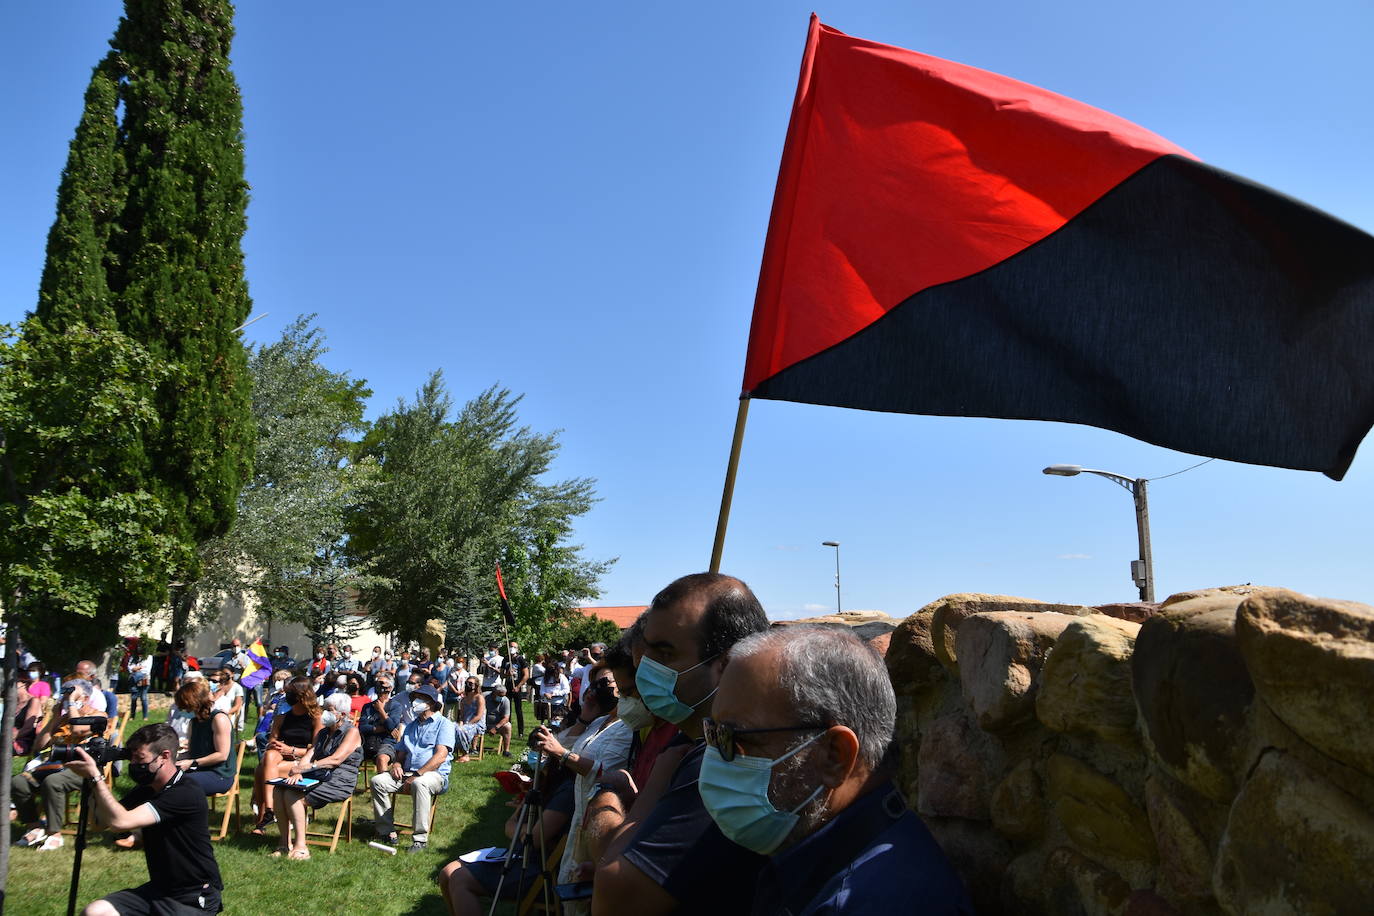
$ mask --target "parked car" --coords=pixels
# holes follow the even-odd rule
[[[206,672],[216,670],[224,666],[229,659],[233,657],[234,653],[233,649],[224,649],[212,656],[198,658],[199,668],[202,672]]]

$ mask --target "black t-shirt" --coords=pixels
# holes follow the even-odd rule
[[[528,667],[528,663],[523,655],[516,654],[508,659],[507,663],[512,685],[519,684]]]
[[[159,821],[143,830],[146,859],[151,883],[170,894],[210,886],[222,890],[223,885],[209,836],[206,795],[204,789],[178,772],[159,793],[146,786],[137,787],[121,799],[121,804],[130,811],[150,802]]]
[[[734,913],[748,914],[753,903],[751,894],[738,891],[753,888],[767,859],[726,839],[705,809],[696,785],[705,747],[704,741],[697,741],[680,762],[666,792],[638,830],[623,857],[650,877],[690,912],[710,912],[715,916]],[[722,887],[731,889],[731,893],[721,893]]]

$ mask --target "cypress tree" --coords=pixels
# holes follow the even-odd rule
[[[53,332],[80,326],[121,330],[170,372],[149,394],[158,418],[131,444],[98,458],[107,488],[151,493],[166,511],[165,532],[190,546],[229,529],[239,489],[251,470],[253,437],[246,352],[235,330],[250,313],[241,246],[249,190],[243,176],[242,103],[229,63],[233,6],[222,0],[127,0],[108,54],[95,68],[59,190],[56,222],[51,229],[35,318]],[[194,551],[185,550],[186,561],[171,575],[188,582],[196,575]],[[174,607],[174,635],[178,635],[189,607]]]

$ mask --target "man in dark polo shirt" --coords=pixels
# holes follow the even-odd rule
[[[184,778],[184,772],[176,766],[178,736],[168,725],[160,723],[141,727],[126,742],[131,755],[129,773],[138,786],[118,801],[100,776],[100,769],[88,754],[78,749],[79,760],[67,765],[93,782],[98,818],[103,825],[117,831],[142,830],[150,881],[136,888],[117,891],[86,906],[83,916],[178,916],[221,912],[222,881],[209,838],[206,797],[200,786]]]
[[[682,576],[659,593],[643,616],[643,655],[635,671],[638,696],[655,716],[676,724],[682,733],[679,745],[663,750],[653,772],[606,846],[594,878],[592,908],[594,916],[614,916],[671,913],[710,913],[717,916],[748,912],[751,899],[739,890],[752,887],[765,860],[725,838],[706,812],[695,786],[702,759],[701,720],[716,690],[726,651],[739,639],[768,629],[768,621],[756,597],[742,581],[713,572]],[[602,792],[592,799],[587,810],[621,808],[629,799],[614,792]]]
[[[724,835],[770,860],[759,876],[753,896],[753,916],[836,916],[840,914],[971,914],[973,910],[962,885],[940,848],[894,787],[886,766],[895,724],[895,697],[884,663],[873,649],[845,631],[822,627],[790,626],[747,637],[732,647],[709,718],[703,722],[706,749],[696,789]]]

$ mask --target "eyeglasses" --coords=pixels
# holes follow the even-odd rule
[[[754,729],[738,729],[705,717],[702,721],[703,735],[707,745],[716,749],[724,761],[732,761],[739,751],[735,740],[740,736],[745,735],[799,731],[822,731],[828,729],[828,725],[817,723]]]

